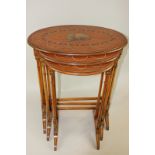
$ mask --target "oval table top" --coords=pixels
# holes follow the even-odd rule
[[[125,36],[119,32],[118,32],[114,30],[101,27],[94,26],[78,25],[66,25],[62,26],[57,26],[41,29],[33,33],[29,36],[28,41],[29,45],[33,47],[35,49],[48,53],[54,53],[64,55],[92,55],[104,53],[109,53],[120,50],[121,49],[127,44],[127,40]]]

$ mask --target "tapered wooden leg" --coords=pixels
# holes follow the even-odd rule
[[[101,73],[100,83],[98,95],[97,103],[95,113],[95,120],[98,116],[100,104],[101,95],[103,84],[104,73]]]
[[[104,128],[102,125],[100,128],[100,140],[102,141],[103,140],[103,136]]]
[[[49,70],[50,69],[46,68],[46,71],[47,75],[46,73],[47,77],[46,75],[47,84],[47,88],[48,98],[47,113],[47,141],[49,141],[50,137],[51,128],[52,120],[52,110],[51,105],[50,105],[52,100],[51,97],[51,83]]]
[[[105,116],[105,120],[103,120],[103,123],[105,121],[105,126],[106,130],[109,130],[109,109],[110,103],[108,99],[108,101],[107,108]]]
[[[100,140],[102,141],[103,140],[104,130],[104,121],[102,121],[100,129]]]
[[[102,132],[101,134],[101,129],[102,128],[98,127],[97,122],[98,115],[100,115],[101,111],[100,113],[101,99],[101,95],[103,84],[104,73],[101,73],[100,83],[98,95],[96,109],[94,113],[94,117],[96,130],[96,147],[98,151],[100,148],[100,141],[101,137],[100,139]]]
[[[106,130],[109,130],[109,114],[108,112],[105,116],[105,118]]]
[[[57,149],[58,135],[58,121],[56,119],[54,122],[53,120],[54,126],[54,151],[58,150]]]
[[[98,116],[97,125],[97,126],[101,128],[100,130],[101,130],[103,129],[104,131],[104,126],[101,125],[105,123],[106,130],[109,130],[109,114],[110,98],[112,87],[113,82],[116,68],[117,64],[117,62],[112,69],[106,72],[105,77],[104,86],[102,96],[102,100],[101,104],[102,103],[100,107],[100,112]],[[101,140],[103,136],[103,132],[101,132]]]
[[[107,75],[107,71],[104,75],[104,85],[102,93],[102,98],[101,103],[99,109],[98,115],[96,121],[96,128],[98,128],[100,132],[100,136],[99,139],[102,140],[103,138],[104,122],[106,109],[106,105],[108,96],[108,88],[109,76]]]
[[[52,122],[52,113],[51,111],[48,115],[47,128],[47,141],[49,141],[50,137],[51,130]]]
[[[100,148],[100,129],[96,129],[96,149],[99,150]]]
[[[57,149],[58,134],[58,115],[56,105],[57,107],[56,93],[55,78],[55,71],[51,70],[51,74],[52,88],[52,107],[53,121],[54,135],[54,151],[58,150]]]
[[[96,128],[99,128],[100,132],[102,135],[103,138],[103,132],[100,131],[104,129],[102,124],[104,124],[103,120],[104,120],[105,106],[106,95],[108,80],[108,75],[107,77],[105,72],[104,74],[104,84],[102,93],[102,97],[101,102],[99,108],[98,114],[96,120]],[[102,139],[101,136],[100,139]]]
[[[50,132],[49,123],[48,125],[49,121],[50,113],[49,114],[50,109],[49,102],[49,95],[48,84],[49,80],[48,82],[48,77],[47,66],[43,63],[42,62],[43,72],[43,76],[44,74],[43,78],[43,82],[45,94],[46,108],[46,116],[47,120],[46,118],[47,126],[47,140],[49,140]]]
[[[44,134],[46,134],[46,110],[45,95],[43,81],[43,75],[44,69],[41,65],[40,59],[38,59],[40,58],[36,59],[37,63],[38,73],[39,82],[40,86],[41,102],[42,116],[43,131]]]
[[[109,129],[109,116],[108,118],[109,114],[108,116],[109,113],[108,104],[107,102],[109,93],[110,85],[110,78],[111,78],[109,73],[110,71],[109,72],[105,74],[105,79],[103,92],[102,96],[102,100],[101,102],[102,104],[100,108],[100,112],[99,119],[98,117],[100,124],[99,122],[100,126],[101,129],[99,130],[104,130],[104,123],[107,129],[108,127]],[[101,131],[102,135],[101,134],[101,139],[103,139],[103,132],[105,131]]]
[[[110,76],[109,87],[109,95],[108,93],[109,96],[108,97],[106,111],[105,118],[105,122],[106,130],[109,130],[109,114],[110,100],[112,89],[115,76],[116,73],[117,63],[116,63],[113,68]]]

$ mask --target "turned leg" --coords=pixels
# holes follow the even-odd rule
[[[40,88],[41,100],[42,117],[43,131],[44,134],[46,134],[46,110],[45,95],[43,81],[43,75],[44,69],[41,65],[40,59],[38,58],[36,58],[37,61],[38,75]]]
[[[55,71],[51,70],[51,74],[52,88],[52,107],[53,121],[54,135],[54,151],[58,150],[57,149],[58,134],[58,115],[56,105],[57,107],[56,95],[56,91],[55,76]]]

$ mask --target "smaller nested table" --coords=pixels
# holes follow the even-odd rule
[[[109,131],[109,115],[110,97],[116,69],[117,64],[123,49],[123,48],[127,43],[127,39],[120,33],[116,31],[102,27],[78,25],[67,25],[63,26],[58,26],[45,28],[37,31],[33,33],[29,36],[28,41],[29,45],[33,47],[35,56],[37,63],[41,97],[43,130],[43,133],[47,135],[48,142],[50,137],[51,126],[53,123],[54,133],[54,150],[58,149],[57,148],[58,132],[58,110],[93,110],[94,115],[94,119],[96,131],[96,139],[97,149],[101,148],[100,147],[100,142],[103,138],[103,132],[105,127]],[[56,98],[56,94],[55,71],[66,74],[82,76],[88,76],[90,75],[101,74],[98,96],[96,97]]]

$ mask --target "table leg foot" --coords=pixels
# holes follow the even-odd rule
[[[96,135],[96,149],[99,150],[100,148],[100,133],[98,129],[97,128]]]
[[[54,133],[54,151],[58,150],[57,149],[58,137],[58,114],[56,119],[53,119]]]
[[[102,142],[103,138],[104,128],[103,124],[100,129],[100,139]]]
[[[46,134],[46,121],[45,117],[42,121],[43,125],[43,134]]]
[[[51,128],[49,127],[47,127],[47,141],[49,141],[50,133]]]
[[[55,135],[54,138],[54,151],[58,150],[57,149],[57,146],[58,136]]]
[[[49,141],[50,137],[51,130],[52,118],[52,114],[51,111],[48,115],[47,129],[47,141]]]
[[[54,151],[57,151],[57,146],[54,146]]]
[[[51,138],[47,137],[47,141],[49,141],[49,139]]]
[[[106,114],[105,118],[106,130],[109,130],[109,114]]]
[[[109,127],[106,127],[106,130],[109,131]]]

